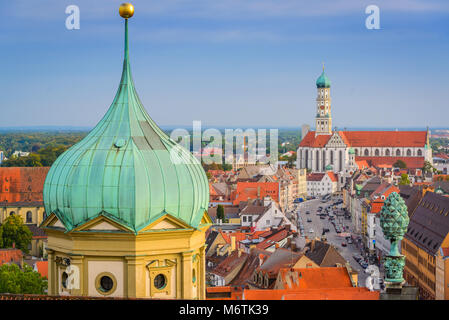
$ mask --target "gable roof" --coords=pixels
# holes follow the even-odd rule
[[[317,240],[313,240],[306,245],[310,249],[304,254],[314,262],[321,267],[335,267],[337,263],[343,265],[345,265],[347,261],[343,258],[333,246],[328,243],[321,241]]]
[[[299,145],[301,147],[310,147],[317,148],[324,147],[328,142],[332,136],[332,134],[326,135],[319,135],[315,136],[315,131],[309,131],[306,136],[302,139]]]

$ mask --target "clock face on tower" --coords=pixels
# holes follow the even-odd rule
[[[319,109],[324,110],[324,106],[323,105],[319,107],[321,108]]]

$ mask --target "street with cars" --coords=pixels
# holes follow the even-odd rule
[[[315,238],[324,238],[337,249],[342,256],[348,261],[353,269],[357,271],[359,275],[358,286],[365,286],[365,280],[370,275],[364,272],[368,265],[368,261],[364,256],[360,238],[355,237],[350,233],[351,219],[348,215],[345,215],[345,211],[342,207],[343,202],[340,197],[332,197],[312,199],[296,204],[298,231],[302,237]]]

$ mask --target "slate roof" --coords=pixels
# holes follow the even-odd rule
[[[29,228],[33,235],[33,239],[38,238],[47,238],[47,234],[45,232],[42,228],[40,228],[34,224],[27,224],[25,225]]]
[[[410,222],[405,237],[419,247],[423,249],[431,255],[435,255],[449,232],[449,198],[428,191],[423,197],[410,218]]]

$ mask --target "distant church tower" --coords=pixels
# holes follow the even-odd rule
[[[331,109],[330,86],[330,80],[326,75],[324,71],[324,63],[323,66],[323,71],[319,78],[318,78],[316,82],[317,90],[317,104],[316,127],[316,135],[326,134],[327,135],[332,134],[332,124]]]

